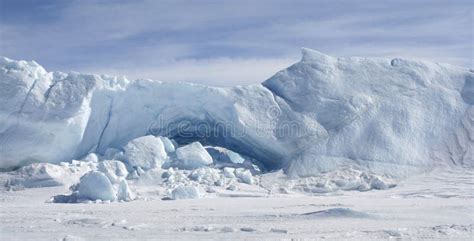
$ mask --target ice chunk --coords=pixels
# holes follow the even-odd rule
[[[167,176],[166,182],[169,184],[187,184],[189,183],[189,179],[187,174],[185,174],[183,170],[175,170],[171,168],[170,168],[167,173],[168,178]]]
[[[381,176],[373,173],[367,170],[354,169],[353,167],[346,167],[324,173],[318,173],[320,174],[313,173],[312,176],[304,177],[295,176],[298,178],[287,180],[286,186],[290,186],[292,190],[310,193],[326,193],[340,190],[349,191],[367,191],[375,189],[387,189],[396,186],[396,180],[387,176]],[[268,183],[269,179],[262,182]]]
[[[166,137],[161,137],[160,135],[159,139],[160,138],[164,145],[165,150],[168,154],[169,153],[175,152],[175,147],[172,141]]]
[[[227,153],[227,154],[229,158],[232,163],[240,164],[244,162],[245,160],[242,156],[237,153],[234,152],[229,150]]]
[[[248,169],[254,175],[261,173],[261,169],[257,164],[262,164],[251,158],[232,151],[222,147],[213,146],[206,147],[207,152],[211,155],[214,164],[213,166],[220,169],[228,167],[235,168],[241,168]]]
[[[98,171],[99,171],[105,174],[112,183],[117,184],[115,183],[120,183],[121,180],[126,178],[128,174],[128,172],[125,166],[122,162],[114,160],[105,160],[101,162],[100,161],[97,167]]]
[[[171,198],[175,200],[180,199],[195,199],[200,197],[200,193],[198,188],[194,186],[179,186],[177,187],[171,191]]]
[[[129,187],[129,186],[126,180],[125,179],[121,179],[118,185],[117,195],[117,199],[119,200],[128,201],[135,199],[135,195],[134,194]]]
[[[241,155],[225,148],[219,147],[205,147],[208,152],[212,157],[215,164],[220,163],[231,163],[240,164],[244,162],[245,160]]]
[[[248,184],[253,184],[253,177],[250,171],[242,168],[238,168],[236,169],[235,170],[235,176],[242,182]]]
[[[103,172],[92,171],[87,173],[81,177],[80,182],[77,187],[78,197],[82,199],[95,200],[108,200],[112,201],[117,199],[117,195],[111,182]]]
[[[230,167],[226,167],[223,169],[223,173],[225,177],[230,178],[235,178],[235,174],[234,173],[235,169]]]
[[[73,192],[71,195],[57,195],[51,198],[53,203],[67,203],[88,202],[93,201],[97,203],[108,203],[112,201],[130,201],[135,199],[135,195],[131,190],[126,180],[122,177],[117,177],[117,180],[114,184],[104,173],[96,171],[90,171],[83,175],[78,183],[70,188]],[[112,175],[111,169],[123,170],[124,166],[116,165],[115,161],[113,161],[104,166],[101,167],[101,169],[109,167],[113,168],[106,169],[108,174]],[[116,172],[115,176],[123,176],[123,173]]]
[[[388,183],[387,181],[380,177],[375,177],[370,180],[370,187],[373,189],[379,190],[383,190],[387,189],[391,187],[393,187],[393,185],[392,183]]]
[[[180,147],[176,150],[177,160],[171,164],[181,169],[188,169],[188,170],[206,166],[212,164],[212,158],[209,154],[199,142],[193,142],[193,143]]]
[[[168,158],[167,154],[165,150],[165,146],[160,138],[150,135],[134,139],[127,144],[127,145],[123,147],[124,151],[124,159],[130,166],[135,167],[140,167],[145,170],[151,169],[156,167],[160,167]]]
[[[192,171],[189,177],[193,180],[203,184],[210,185],[214,185],[221,186],[223,182],[223,178],[220,174],[218,169],[203,167],[204,168],[199,168]]]
[[[89,154],[84,158],[83,159],[84,162],[93,162],[97,163],[99,160],[98,156],[94,153],[91,153]]]

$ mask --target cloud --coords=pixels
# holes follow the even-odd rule
[[[355,2],[339,1],[308,1],[304,0],[286,1],[223,1],[153,0],[127,1],[123,0],[103,1],[99,0],[63,1],[24,1],[2,0],[0,10],[0,54],[16,59],[33,59],[53,70],[97,71],[123,74],[134,77],[158,78],[162,80],[182,80],[221,85],[242,84],[251,82],[264,77],[299,58],[299,47],[308,47],[335,56],[411,57],[447,63],[473,68],[473,4],[469,1],[359,1]],[[179,73],[171,75],[170,69]]]
[[[298,61],[297,59],[284,58],[266,59],[240,59],[218,58],[212,59],[187,59],[166,64],[155,67],[143,66],[137,66],[127,69],[120,68],[104,69],[95,69],[97,68],[86,69],[83,71],[94,73],[101,73],[116,76],[125,76],[130,79],[135,79],[142,78],[165,81],[173,81],[190,82],[213,86],[220,86],[227,87],[239,85],[258,84],[270,77],[278,71],[283,69]]]

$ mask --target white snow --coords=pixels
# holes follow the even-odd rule
[[[194,169],[210,165],[213,161],[212,158],[203,146],[198,142],[193,142],[193,143],[177,148],[176,151],[177,160],[172,163],[173,166],[183,169]]]
[[[0,217],[1,238],[5,240],[61,240],[66,237],[77,237],[83,240],[132,240],[138,238],[148,240],[207,240],[211,239],[226,240],[283,240],[287,239],[304,240],[454,240],[470,240],[474,234],[474,208],[472,182],[473,170],[458,169],[456,170],[436,170],[432,173],[406,179],[395,188],[379,191],[329,193],[312,196],[295,193],[274,193],[268,196],[231,198],[222,197],[216,198],[182,199],[178,201],[164,201],[156,197],[156,187],[140,187],[139,191],[143,196],[137,200],[123,203],[63,205],[44,202],[51,196],[63,191],[65,187],[52,187],[29,189],[18,191],[4,191],[0,185]],[[236,193],[251,185],[243,185]]]

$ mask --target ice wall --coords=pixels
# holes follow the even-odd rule
[[[324,171],[344,165],[358,165],[382,172],[404,172],[410,169],[426,169],[438,164],[473,165],[473,84],[474,74],[468,70],[448,65],[399,59],[335,58],[304,48],[302,60],[277,74],[260,85],[225,88],[218,88],[185,83],[169,83],[150,80],[128,80],[124,78],[74,73],[47,72],[35,62],[15,61],[5,58],[0,58],[0,168],[9,168],[35,161],[55,163],[81,157],[91,152],[104,153],[108,147],[119,148],[134,138],[150,134],[167,136],[183,143],[194,141],[225,147],[259,160],[269,169],[285,168],[289,172],[304,169]]]

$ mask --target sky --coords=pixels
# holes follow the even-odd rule
[[[243,85],[262,82],[278,71],[298,61],[301,47],[306,47],[334,56],[399,57],[421,59],[451,64],[474,69],[473,31],[474,13],[474,1],[417,1],[413,0],[385,1],[375,0],[363,1],[243,0],[236,1],[198,0],[193,1],[175,0],[0,0],[0,55],[14,59],[35,60],[49,71],[73,71],[114,75],[126,75],[129,79],[147,78],[165,81],[185,81],[217,86]]]

